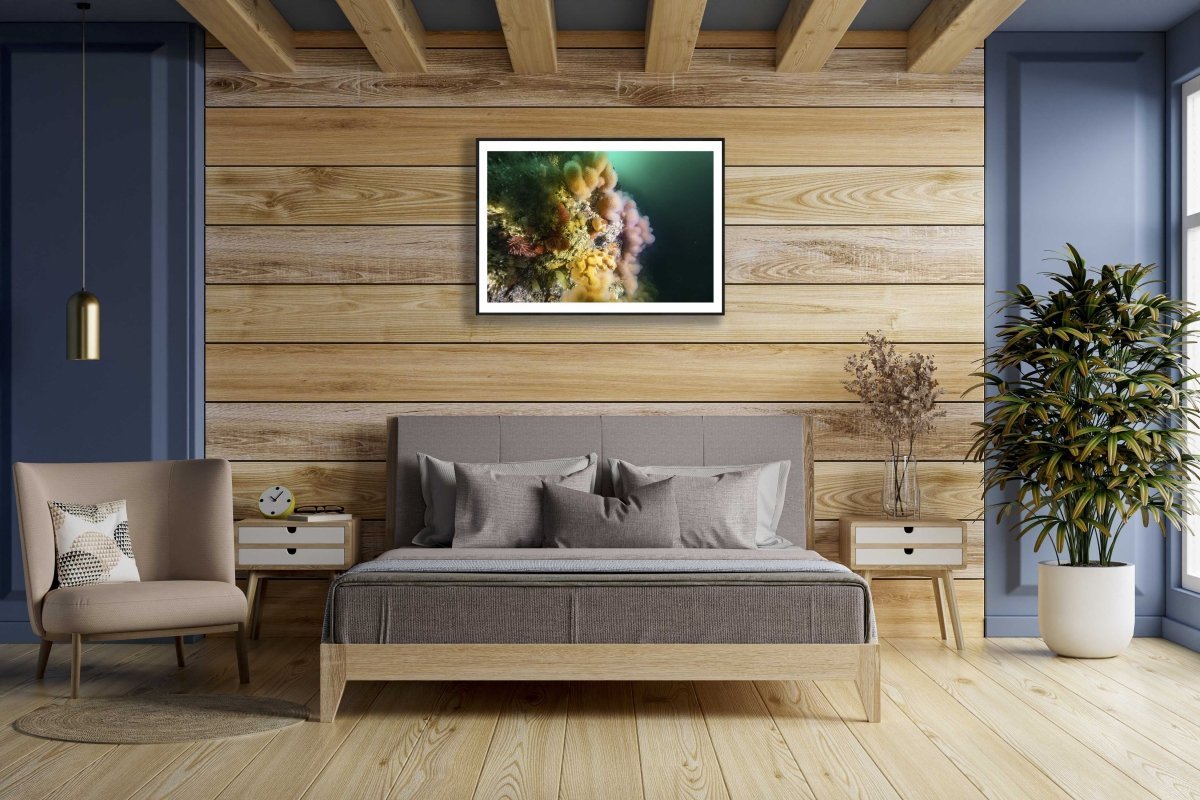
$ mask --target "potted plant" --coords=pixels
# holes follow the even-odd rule
[[[977,374],[991,391],[984,417],[974,437],[972,456],[986,459],[983,488],[1009,489],[996,520],[1016,512],[1018,537],[1035,534],[1035,552],[1049,542],[1057,558],[1039,563],[1038,609],[1041,634],[1048,648],[1063,656],[1098,658],[1118,655],[1132,639],[1135,613],[1134,566],[1113,561],[1114,549],[1125,524],[1133,518],[1184,527],[1184,505],[1197,472],[1196,457],[1188,451],[1189,428],[1197,419],[1196,375],[1184,365],[1184,346],[1199,316],[1188,303],[1149,289],[1152,265],[1108,265],[1091,270],[1070,243],[1063,273],[1046,273],[1055,286],[1043,295],[1024,285],[1004,294],[1004,320],[998,327],[1000,343]]]
[[[932,356],[919,353],[899,354],[890,340],[880,332],[865,334],[863,342],[868,345],[866,352],[849,356],[844,367],[854,378],[844,383],[846,389],[860,398],[862,417],[890,446],[890,456],[885,462],[881,501],[883,514],[890,517],[914,517],[920,514],[920,491],[914,445],[921,434],[933,430],[933,420],[946,414],[936,404],[942,392],[935,377],[936,367]]]

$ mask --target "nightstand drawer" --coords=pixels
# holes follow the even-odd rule
[[[861,544],[902,544],[906,546],[913,544],[961,544],[963,535],[962,528],[958,526],[923,526],[919,524],[911,526],[893,525],[870,526],[859,524],[854,528],[855,542]]]
[[[959,548],[855,548],[854,560],[856,564],[865,567],[943,566],[948,567],[962,566],[963,560],[963,550]]]
[[[345,548],[321,548],[317,547],[297,548],[279,548],[257,547],[255,548],[238,548],[237,567],[263,567],[302,568],[310,566],[342,566],[348,561]]]
[[[278,526],[238,526],[238,542],[242,544],[280,544],[288,547],[298,544],[331,544],[342,545],[346,543],[346,527],[341,525],[311,526],[287,526],[282,524]]]

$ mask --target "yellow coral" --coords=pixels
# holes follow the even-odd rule
[[[611,292],[613,275],[617,265],[614,257],[611,253],[598,249],[592,249],[581,256],[571,264],[571,278],[575,285],[573,289],[563,297],[563,301],[578,302],[601,302],[614,299]]]

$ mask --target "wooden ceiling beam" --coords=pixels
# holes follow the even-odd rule
[[[910,72],[931,73],[951,72],[973,50],[983,45],[984,40],[1019,7],[1025,0],[933,0],[909,29],[908,44],[908,68]]]
[[[427,68],[425,54],[425,30],[412,0],[337,0],[339,6],[382,71],[388,73],[425,72]]]
[[[867,0],[791,0],[776,32],[776,69],[781,72],[815,72],[820,70],[840,41]]]
[[[514,72],[520,74],[544,74],[557,72],[556,47],[556,27],[553,0],[495,0],[509,56]]]
[[[649,73],[674,73],[687,72],[690,66],[691,57],[696,44],[707,0],[650,0],[647,13],[645,70]]]
[[[294,31],[269,0],[178,0],[179,4],[213,35],[251,71],[270,73],[291,73],[295,67],[295,56],[293,48]]]

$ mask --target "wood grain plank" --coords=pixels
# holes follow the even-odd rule
[[[913,72],[943,72],[952,70],[970,53],[983,46],[985,39],[1018,8],[1023,4],[1025,0],[932,0],[910,27],[907,50],[909,70]]]
[[[558,797],[566,728],[569,684],[557,682],[524,682],[516,685],[501,713],[474,794],[480,800],[503,798],[535,800]]]
[[[647,800],[671,800],[675,798],[729,798],[723,776],[695,691],[689,682],[634,682],[633,688],[642,784]]]
[[[975,167],[786,167],[764,168],[743,167],[727,169],[726,220],[729,224],[857,224],[867,223],[898,225],[945,224],[979,225],[983,223],[983,171]]]
[[[407,0],[337,0],[339,7],[381,70],[386,73],[423,72],[427,69],[424,46],[425,30],[415,6]]]
[[[534,74],[553,73],[557,70],[555,12],[552,0],[496,0],[496,5],[513,71],[519,74]]]
[[[899,641],[884,643],[886,664],[889,656],[901,654],[930,678],[942,692],[954,699],[1031,763],[1035,765],[1074,797],[1143,798],[1147,795],[1143,788],[1109,762],[1093,757],[1090,750],[1042,715],[1021,713],[1021,701],[958,656],[957,652],[945,651],[953,661],[943,660],[940,653],[925,649],[920,642]],[[1051,760],[1044,757],[1052,749],[1055,755]]]
[[[956,107],[983,106],[983,50],[968,56],[953,72],[941,74],[909,73],[903,49],[835,50],[819,73],[776,73],[773,37],[762,49],[714,49],[694,51],[689,71],[675,74],[644,73],[640,50],[558,49],[558,72],[552,75],[521,75],[511,72],[506,50],[435,50],[427,52],[428,73],[380,74],[365,49],[298,50],[296,70],[288,75],[248,72],[225,50],[209,51],[206,69],[206,103],[210,106],[576,106],[580,108],[632,106],[691,107],[732,106],[790,107],[797,106]]]
[[[785,11],[776,31],[776,50],[777,70],[783,72],[815,72],[821,69],[864,5],[866,0],[791,0]]]
[[[644,48],[644,32],[639,30],[568,30],[559,32],[558,47],[563,48]],[[775,32],[767,30],[700,30],[696,48],[765,48],[774,46]],[[502,33],[494,30],[452,31],[426,31],[426,47],[431,49],[442,48],[499,48],[505,45]],[[907,30],[849,30],[838,44],[838,48],[905,48],[907,43]],[[354,32],[345,30],[304,30],[294,32],[293,43],[296,48],[360,48],[361,41]],[[216,37],[206,33],[205,48],[223,48]]]
[[[983,282],[983,228],[975,226],[738,226],[726,225],[726,279],[728,283],[867,284],[922,284],[953,283],[974,284]]]
[[[693,684],[705,717],[710,735],[731,797],[752,800],[769,797],[812,798],[816,797],[752,683],[699,681]]]
[[[706,0],[650,0],[646,13],[645,54],[645,71],[649,73],[684,73],[688,71],[706,6]]]
[[[515,317],[477,316],[474,286],[344,286],[210,286],[206,294],[206,341],[210,343],[254,342],[263,343],[510,342],[578,342],[579,320],[557,315]],[[715,342],[744,343],[859,342],[863,331],[881,331],[897,343],[982,343],[984,302],[983,286],[729,286],[726,291],[724,316],[649,318],[618,315],[592,318],[586,324],[591,339],[612,342]]]
[[[451,800],[460,800],[471,795],[479,778],[500,713],[511,687],[498,684],[461,683],[451,686],[443,696],[428,725],[424,728],[412,753],[388,798],[415,797]]]
[[[557,345],[383,345],[215,344],[206,346],[207,401],[437,401],[467,402],[646,401],[825,402],[853,399],[843,385],[842,363],[862,345],[838,344],[581,344],[572,345],[569,354]],[[936,358],[939,381],[949,397],[981,398],[971,374],[983,352],[980,345],[925,345],[920,349]],[[584,367],[564,369],[565,357]]]
[[[247,69],[271,73],[291,72],[295,65],[295,53],[292,42],[293,32],[289,24],[269,0],[178,0],[180,5],[206,29],[214,35]]]
[[[211,167],[206,170],[206,223],[211,224],[284,224],[313,223],[465,224],[473,218],[475,186],[472,171],[460,168],[413,167],[391,168],[333,167]]]
[[[469,226],[275,226],[209,225],[206,229],[206,280],[213,284],[279,283],[300,284],[358,283],[367,284],[386,283],[414,284],[437,283],[471,284],[474,280],[474,228]]]
[[[862,797],[899,799],[899,795],[874,761],[850,731],[848,725],[815,686],[811,682],[775,681],[755,683],[760,696],[808,782],[818,797]]]
[[[628,798],[632,800],[643,797],[634,702],[630,682],[571,682],[559,795],[560,800],[607,800],[611,798]]]
[[[232,460],[361,461],[386,460],[386,419],[391,416],[409,415],[628,416],[740,416],[810,414],[814,421],[814,450],[816,461],[872,461],[884,453],[877,435],[863,423],[855,403],[563,403],[209,403],[206,408],[206,451],[209,456]],[[983,420],[981,403],[942,403],[947,415],[938,421],[935,431],[918,439],[916,454],[921,461],[960,460],[967,454],[974,423]]]
[[[1090,693],[1075,690],[1069,685],[1053,680],[1032,667],[1014,658],[1003,648],[986,640],[971,641],[963,653],[951,653],[934,642],[924,641],[905,643],[904,648],[911,658],[928,659],[943,665],[947,658],[964,659],[981,675],[989,678],[1104,760],[1115,765],[1155,797],[1196,798],[1200,785],[1200,772],[1191,756],[1180,756],[1124,723],[1123,718],[1111,716],[1104,710],[1097,708]],[[961,664],[954,664],[955,669],[973,677],[975,673]]]
[[[585,138],[596,135],[595,120],[573,108],[460,108],[211,108],[206,115],[206,163],[211,166],[274,165],[474,166],[477,138],[519,138],[534,130],[543,138]],[[694,109],[616,108],[605,111],[605,135],[670,138],[685,130],[690,137],[724,137],[727,166],[796,165],[919,166],[928,164],[978,166],[983,164],[983,109],[973,108],[700,108]]]
[[[879,463],[843,462],[818,462],[815,466],[816,481],[815,504],[816,518],[830,519],[865,511],[877,513],[881,506],[882,470]],[[982,516],[981,482],[984,466],[978,462],[934,462],[919,465],[919,476],[922,493],[921,513],[927,516],[943,516],[955,519],[976,519]]]
[[[876,613],[877,628],[881,637],[916,637],[939,638],[940,634],[932,591],[932,582],[927,579],[879,578],[872,581],[872,599]],[[984,580],[961,578],[962,573],[956,573],[955,584],[964,636],[968,638],[978,638],[984,635]]]
[[[206,232],[206,278],[209,283],[301,284],[474,283],[474,228],[470,226],[377,225],[371,226],[337,225],[301,226],[209,225]],[[726,226],[725,270],[727,284],[983,284],[983,228],[979,226]]]

